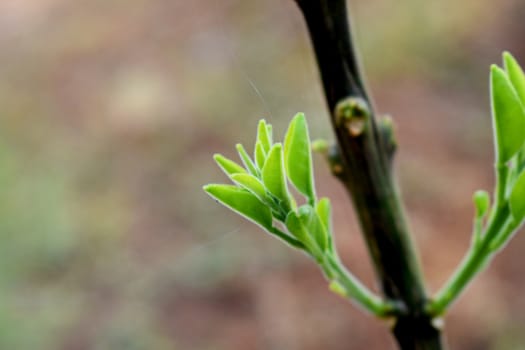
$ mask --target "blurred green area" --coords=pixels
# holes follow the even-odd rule
[[[258,118],[266,117],[281,138],[288,121],[297,111],[305,111],[314,137],[332,137],[304,24],[292,1],[257,1],[79,0],[0,1],[0,338],[0,349],[197,349],[303,349],[394,348],[385,327],[330,294],[313,264],[214,203],[201,190],[202,184],[226,180],[212,162],[211,154],[218,152],[234,157],[234,143],[252,144]],[[381,112],[391,113],[396,121],[401,148],[398,157],[399,176],[431,289],[435,289],[444,281],[468,245],[472,211],[470,194],[479,187],[492,188],[488,93],[488,64],[499,60],[500,51],[508,49],[524,63],[525,5],[518,0],[457,2],[450,0],[435,2],[350,1],[354,27],[373,94]],[[522,255],[525,239],[517,237],[510,248],[461,300],[447,320],[449,342],[454,349],[525,349],[525,312]],[[367,283],[373,284],[371,269],[345,194],[328,173],[321,158],[315,158],[320,194],[333,197],[339,246],[348,263]]]

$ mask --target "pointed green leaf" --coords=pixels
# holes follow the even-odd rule
[[[287,216],[285,221],[285,225],[288,231],[299,241],[303,244],[305,248],[304,250],[307,252],[313,257],[321,261],[322,257],[322,254],[319,249],[311,234],[309,234],[307,228],[301,220],[298,214],[294,211],[290,211]]]
[[[311,203],[315,202],[315,193],[312,166],[312,159],[311,155],[310,142],[306,120],[304,114],[298,113],[294,118],[290,124],[285,137],[284,152],[286,170],[288,177],[297,190],[302,194],[308,198]]]
[[[306,229],[308,233],[316,243],[318,248],[323,252],[327,251],[328,243],[328,234],[326,230],[319,217],[315,211],[310,205],[307,204],[300,207],[298,211],[299,220]]]
[[[267,124],[267,132],[270,143],[271,146],[273,143],[273,129],[271,124]]]
[[[516,223],[521,223],[525,217],[525,170],[519,176],[514,185],[509,198],[510,209],[513,217]]]
[[[492,108],[493,121],[495,132],[496,158],[498,164],[503,164],[510,160],[519,150],[525,141],[525,113],[517,94],[506,74],[501,68],[494,65],[491,68],[491,86]]]
[[[287,186],[284,170],[284,166],[282,156],[282,145],[279,142],[272,147],[268,156],[262,169],[262,179],[265,186],[271,194],[281,201],[285,209],[289,211],[290,205],[290,197]]]
[[[259,141],[257,141],[254,154],[256,164],[258,168],[258,169],[262,170],[263,167],[266,159],[266,152],[265,152],[261,142]]]
[[[261,121],[260,119],[258,126],[257,141],[261,142],[263,149],[266,153],[268,153],[271,147],[271,142],[268,133],[267,125],[264,119],[262,119]]]
[[[476,217],[480,218],[481,217],[485,216],[489,208],[490,204],[490,198],[489,194],[485,191],[481,190],[479,190],[474,193],[473,198],[474,203],[476,208]]]
[[[301,242],[310,250],[311,245],[311,240],[306,230],[303,226],[296,212],[290,211],[287,216],[285,221],[285,225],[289,232]]]
[[[231,160],[225,157],[220,154],[215,154],[213,157],[216,162],[219,166],[226,174],[226,175],[231,176],[232,174],[241,173],[246,173],[246,170],[238,164]]]
[[[332,232],[331,215],[331,204],[329,199],[325,197],[324,196],[316,205],[316,210],[317,214],[319,217],[325,228],[328,232]]]
[[[317,203],[315,209],[318,217],[323,225],[327,235],[327,244],[329,251],[334,249],[332,224],[331,219],[331,204],[328,198],[324,197]]]
[[[509,78],[519,97],[523,105],[525,106],[525,75],[522,69],[513,56],[508,52],[504,52],[503,56],[504,60],[505,68],[507,72]]]
[[[255,176],[258,176],[258,171],[254,163],[242,145],[243,144],[238,144],[237,143],[236,148],[243,163],[250,173]]]
[[[231,176],[232,180],[241,186],[255,195],[260,200],[263,202],[266,202],[266,190],[262,182],[254,176],[250,174],[235,174]]]
[[[265,205],[251,193],[243,189],[230,185],[211,184],[204,186],[204,189],[208,194],[224,205],[265,229],[271,232],[272,228],[272,217],[270,209]]]

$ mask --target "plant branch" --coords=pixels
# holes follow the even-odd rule
[[[476,244],[472,244],[469,250],[463,260],[449,280],[445,284],[436,294],[431,302],[427,305],[427,312],[431,315],[438,316],[444,313],[449,307],[459,296],[473,278],[479,273],[484,270],[502,244],[508,240],[510,236],[515,230],[516,226],[508,222],[510,214],[508,205],[498,206],[496,201],[494,210],[495,212],[489,223],[485,232],[481,237],[481,241]]]
[[[387,154],[376,123],[373,110],[358,65],[349,29],[345,0],[296,0],[305,18],[314,48],[333,125],[338,141],[342,164],[344,168],[339,177],[351,195],[383,292],[388,299],[404,304],[407,313],[398,317],[393,331],[402,349],[441,349],[440,333],[432,324],[431,319],[425,313],[424,306],[427,300],[418,262],[408,231],[404,213],[391,171],[390,162],[391,156]]]
[[[365,286],[351,273],[343,266],[339,260],[329,257],[327,260],[327,268],[333,277],[332,282],[330,286],[331,290],[340,295],[351,300],[364,309],[381,318],[391,317],[403,311],[401,306],[389,301],[384,301]]]

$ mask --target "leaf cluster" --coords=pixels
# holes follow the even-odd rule
[[[436,316],[442,314],[472,279],[475,275],[481,271],[493,257],[499,251],[507,244],[525,220],[525,75],[521,67],[510,53],[503,53],[503,69],[492,64],[490,74],[490,81],[492,116],[494,135],[496,181],[492,204],[489,195],[486,191],[480,190],[475,192],[473,198],[475,209],[472,243],[465,259],[448,282],[437,294],[429,305],[428,310],[430,314]]]
[[[285,135],[284,143],[274,143],[271,125],[262,120],[258,124],[257,136],[252,158],[241,144],[236,145],[242,165],[219,154],[214,155],[215,161],[224,172],[232,181],[234,185],[216,184],[205,185],[204,190],[218,201],[289,244],[304,251],[320,262],[324,260],[324,254],[334,250],[331,232],[331,205],[327,197],[317,201],[315,190],[312,166],[311,147],[307,123],[304,114],[299,113],[292,120]],[[299,206],[289,189],[290,183],[305,199],[305,203]]]
[[[510,53],[506,52],[503,55],[504,69],[492,64],[490,81],[491,91],[492,117],[494,133],[496,180],[496,187],[494,193],[494,202],[491,210],[488,209],[490,205],[489,195],[482,192],[477,192],[474,197],[476,208],[476,218],[479,222],[490,212],[489,223],[499,216],[506,216],[500,228],[500,232],[485,237],[490,240],[492,250],[496,250],[502,247],[508,240],[513,232],[521,225],[525,218],[525,75],[521,67]]]
[[[341,263],[334,246],[331,219],[331,205],[328,198],[316,199],[312,165],[311,145],[307,123],[304,114],[299,113],[292,120],[285,135],[284,143],[273,143],[272,126],[263,120],[259,122],[257,135],[252,158],[241,144],[236,145],[242,165],[219,154],[214,155],[215,161],[234,184],[211,184],[204,186],[204,190],[217,201],[258,225],[268,232],[292,246],[303,251],[315,260],[329,281],[331,290],[335,293],[352,300],[365,309],[376,315],[384,317],[395,312],[397,306],[388,301],[382,300],[358,281]],[[289,185],[293,186],[304,199],[304,204],[299,205],[289,189]]]

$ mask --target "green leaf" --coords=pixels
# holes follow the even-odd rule
[[[519,173],[524,170],[525,170],[525,144],[518,153],[516,168],[517,172]]]
[[[516,223],[520,223],[525,217],[525,170],[519,176],[516,181],[510,194],[509,201],[511,213]]]
[[[281,201],[286,211],[288,211],[290,207],[290,197],[287,186],[284,170],[284,166],[282,156],[282,145],[279,142],[272,147],[268,156],[262,169],[262,179],[265,186],[271,194]]]
[[[325,197],[324,196],[316,205],[316,210],[317,214],[319,217],[325,228],[328,232],[332,232],[331,215],[331,204],[329,199]]]
[[[287,216],[285,221],[285,225],[289,232],[307,247],[311,252],[312,243],[310,238],[305,228],[301,222],[298,215],[295,211],[290,211]]]
[[[271,146],[273,143],[273,129],[271,124],[267,124],[267,132],[270,143]]]
[[[319,249],[323,252],[327,250],[328,244],[328,234],[326,229],[316,212],[310,205],[306,204],[298,208],[298,213],[299,219],[309,234],[313,239],[316,243]]]
[[[502,69],[492,64],[491,71],[491,86],[492,108],[493,121],[495,132],[495,139],[497,164],[503,164],[510,160],[519,150],[525,141],[525,113],[517,94],[506,74]]]
[[[230,176],[233,174],[242,173],[246,173],[246,170],[238,164],[231,160],[225,157],[220,154],[215,154],[213,157],[216,162],[219,166],[226,174],[226,175]]]
[[[312,159],[311,155],[310,142],[306,120],[304,114],[300,113],[295,116],[290,124],[285,137],[284,151],[285,165],[288,177],[297,190],[302,194],[308,198],[311,204],[315,202],[315,193],[312,166]]]
[[[295,211],[290,211],[286,217],[285,224],[288,231],[299,241],[304,245],[304,250],[317,260],[322,262],[323,255],[314,239],[314,237],[309,233],[308,228],[305,223]]]
[[[237,143],[236,148],[243,163],[248,170],[252,175],[257,176],[259,175],[258,172],[257,168],[252,160],[242,145],[243,144],[238,144]]]
[[[250,174],[235,174],[231,176],[232,180],[244,188],[252,193],[260,200],[266,204],[266,190],[263,184],[259,179],[254,176]]]
[[[258,126],[257,141],[261,142],[263,149],[266,153],[268,153],[271,147],[271,142],[270,138],[268,134],[268,130],[267,125],[264,119],[262,119],[261,121],[260,119]]]
[[[265,152],[261,142],[259,141],[257,141],[254,154],[257,167],[262,170],[263,167],[266,159],[266,152]]]
[[[329,250],[333,250],[334,248],[332,233],[331,212],[331,206],[329,198],[324,197],[317,203],[315,209],[318,216],[326,232],[327,239],[327,246]]]
[[[508,52],[504,52],[503,55],[505,67],[509,78],[518,95],[519,96],[523,106],[525,106],[525,75],[522,69],[513,56]]]
[[[481,190],[479,190],[474,193],[473,198],[474,203],[476,208],[476,217],[481,218],[479,217],[484,217],[488,210],[490,205],[490,198],[489,194],[485,191]]]
[[[334,293],[344,298],[348,298],[349,297],[348,293],[346,289],[341,283],[336,280],[332,280],[329,285],[329,289]]]
[[[211,184],[204,186],[203,189],[211,196],[224,205],[265,229],[271,232],[272,228],[272,215],[270,209],[266,206],[255,196],[251,193],[243,189],[230,185]]]

